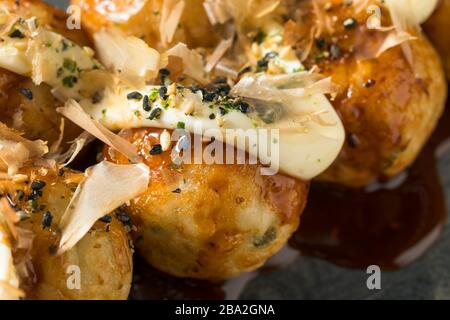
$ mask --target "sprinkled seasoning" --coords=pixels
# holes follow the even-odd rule
[[[116,210],[116,214],[115,214],[117,218],[120,222],[126,226],[131,226],[132,224],[132,222],[131,217],[122,209],[120,208]]]
[[[376,81],[372,79],[369,79],[364,85],[364,87],[368,88],[371,87],[376,84]]]
[[[77,63],[73,60],[65,58],[63,64],[63,68],[73,73],[77,71]]]
[[[223,107],[219,107],[220,114],[222,115],[222,116],[227,114],[228,112],[228,110]]]
[[[209,116],[210,121],[211,120],[214,120],[216,117],[217,116],[213,113],[212,112]]]
[[[71,88],[78,82],[78,78],[72,75],[66,77],[62,79],[63,86]]]
[[[10,38],[14,38],[23,39],[25,37],[23,33],[18,29],[14,29],[9,35]]]
[[[203,95],[203,101],[210,102],[214,101],[215,97],[216,97],[216,93],[214,92],[205,92]]]
[[[262,59],[257,61],[257,72],[261,72],[266,70],[268,67],[270,61],[278,56],[279,55],[275,52],[270,52],[266,54],[265,55]]]
[[[149,98],[146,94],[143,99],[143,110],[147,112],[149,112],[151,109],[151,105],[149,99]]]
[[[152,90],[149,95],[149,101],[150,103],[154,103],[158,97],[159,93],[159,90],[157,89],[152,89]]]
[[[161,154],[163,152],[162,147],[162,145],[160,144],[156,144],[154,145],[153,145],[149,153],[153,156]]]
[[[260,44],[264,42],[267,36],[267,33],[265,32],[261,29],[259,29],[256,35],[253,40],[257,43]]]
[[[348,18],[344,20],[343,25],[346,29],[352,29],[355,25],[356,27],[357,22],[356,19],[352,18]]]
[[[33,94],[31,90],[27,88],[20,88],[20,93],[29,100],[32,100],[33,98]]]
[[[166,80],[170,75],[170,70],[166,68],[164,68],[159,70],[159,73],[161,84],[164,84]]]
[[[44,181],[40,180],[34,180],[31,185],[31,189],[34,190],[40,190],[44,188],[46,184]]]
[[[178,122],[177,124],[177,128],[180,129],[185,129],[185,123],[183,122]]]
[[[246,113],[249,111],[249,104],[245,102],[241,101],[237,104],[237,109],[241,112],[245,114]]]
[[[150,115],[148,119],[150,120],[159,119],[162,113],[162,109],[161,108],[157,108],[152,111],[151,111]]]
[[[45,212],[43,216],[42,223],[43,229],[48,228],[51,226],[53,218],[52,214],[48,211],[46,212]]]
[[[143,98],[142,94],[136,91],[132,92],[127,94],[127,99],[130,100],[137,100],[139,101]]]
[[[159,91],[159,95],[162,100],[167,100],[168,96],[167,93],[167,89],[168,91],[167,87],[163,86],[164,87],[160,87]]]
[[[111,223],[112,221],[112,216],[110,215],[106,215],[101,218],[99,220],[104,223]]]

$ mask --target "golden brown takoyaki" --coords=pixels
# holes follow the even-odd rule
[[[284,245],[293,232],[297,229],[300,215],[305,205],[308,192],[308,183],[282,175],[268,176],[260,176],[259,165],[184,164],[177,166],[173,164],[170,156],[171,149],[156,155],[151,155],[150,150],[159,143],[162,130],[145,128],[124,131],[121,135],[136,145],[145,163],[151,168],[151,185],[144,194],[131,202],[127,208],[137,229],[135,239],[137,251],[153,266],[174,276],[207,279],[223,279],[233,277],[243,272],[253,270],[260,266]],[[112,156],[119,163],[127,163],[126,157]]]
[[[61,116],[54,110],[62,104],[54,98],[51,92],[51,88],[44,84],[37,86],[31,80],[9,72],[0,68],[0,121],[11,127],[23,132],[25,137],[32,140],[41,139],[48,142],[50,146],[59,139],[60,133],[60,126]],[[35,17],[38,25],[54,31],[63,35],[81,46],[86,46],[90,44],[89,40],[85,33],[81,30],[69,30],[66,25],[67,15],[62,11],[41,1],[35,0],[25,0],[21,1],[7,0],[0,3],[0,9],[6,10],[11,13],[19,15],[25,19]],[[66,121],[64,128],[64,142],[73,140],[81,131],[76,126],[71,123]]]
[[[0,192],[3,197],[7,197],[21,220],[16,226],[22,230],[19,234],[26,239],[18,239],[24,243],[29,243],[25,246],[13,251],[17,270],[20,276],[20,284],[25,293],[26,299],[127,299],[131,287],[132,269],[131,251],[126,229],[122,222],[113,214],[97,222],[87,234],[70,250],[60,255],[56,255],[58,237],[59,235],[58,224],[78,184],[83,178],[83,174],[67,170],[56,171],[41,167],[22,168],[21,173],[27,175],[29,179],[22,181],[0,180]]]
[[[105,27],[118,27],[127,34],[136,36],[143,39],[152,47],[156,49],[161,49],[168,45],[183,42],[187,44],[191,47],[198,47],[213,46],[219,39],[219,35],[211,32],[212,27],[204,10],[203,4],[203,0],[189,0],[185,1],[184,9],[172,41],[163,46],[161,40],[161,28],[166,29],[161,24],[161,20],[165,15],[163,7],[164,2],[171,4],[168,8],[168,13],[173,14],[176,10],[175,8],[180,1],[171,1],[157,0],[153,1],[139,0],[128,1],[118,0],[103,0],[99,1],[89,0],[72,0],[71,3],[80,7],[82,11],[82,23],[88,32],[93,33]]]
[[[366,22],[369,16],[365,9],[358,9],[358,3],[335,0],[326,2],[305,0],[298,2],[296,13],[285,27],[285,43],[295,46],[300,56],[305,54],[304,64],[309,68],[318,67],[320,72],[331,77],[337,89],[337,94],[332,104],[340,115],[347,133],[347,141],[339,157],[328,171],[319,178],[324,180],[351,186],[364,186],[378,177],[395,175],[403,170],[413,162],[434,129],[442,113],[445,103],[447,88],[440,60],[436,52],[423,33],[412,27],[407,30],[416,38],[377,54],[383,42],[387,39],[389,31],[373,30],[368,29]],[[392,25],[387,7],[381,7],[381,25],[386,26]],[[408,48],[412,51],[411,62],[407,57]],[[311,30],[322,30],[314,34],[311,38]],[[403,46],[407,46],[406,52]]]

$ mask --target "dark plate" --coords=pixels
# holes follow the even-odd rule
[[[358,270],[340,267],[328,262],[319,259],[301,256],[292,250],[286,250],[276,258],[284,260],[281,267],[245,276],[237,281],[231,281],[225,286],[228,298],[257,299],[450,299],[450,225],[447,221],[439,238],[425,254],[408,266],[396,271],[381,271],[381,290],[368,290],[367,285],[368,275],[365,270]],[[170,296],[174,298],[181,297],[214,297],[221,298],[223,294],[220,287],[212,286],[206,283],[185,283],[181,286],[173,279],[149,270],[151,275],[147,279],[154,283],[156,291],[164,290],[171,291]],[[438,163],[439,175],[444,188],[446,201],[450,204],[450,153],[441,157]],[[166,292],[152,292],[152,286],[150,282],[143,293],[135,289],[134,298],[155,298]],[[69,1],[62,0],[49,0],[48,2],[64,7]],[[139,263],[139,272],[146,276],[143,263]],[[179,289],[184,292],[173,292]]]

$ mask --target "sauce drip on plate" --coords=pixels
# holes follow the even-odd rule
[[[450,110],[449,105],[437,129],[412,167],[406,172],[388,181],[373,184],[362,190],[344,188],[339,186],[314,182],[311,186],[310,196],[299,229],[290,241],[290,246],[304,255],[319,257],[340,265],[355,268],[366,268],[370,265],[377,264],[383,269],[396,269],[406,266],[420,257],[437,239],[445,223],[447,214],[444,194],[439,177],[437,161],[450,145]],[[174,278],[153,269],[138,257],[135,262],[135,278],[130,299],[214,299],[237,298],[238,292],[230,293],[228,284],[215,284],[204,281]],[[245,285],[256,273],[232,280],[232,288],[244,289]],[[257,272],[269,271],[263,268]]]
[[[305,255],[321,257],[343,266],[362,268],[375,264],[384,269],[396,269],[406,266],[421,256],[437,239],[447,217],[445,199],[440,180],[436,162],[450,144],[450,111],[446,111],[436,131],[412,167],[406,172],[384,183],[377,183],[369,186],[363,190],[354,190],[328,184],[312,183],[308,204],[302,216],[300,228],[290,241],[290,245]]]

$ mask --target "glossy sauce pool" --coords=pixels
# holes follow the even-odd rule
[[[404,267],[419,258],[437,239],[446,221],[447,214],[444,194],[438,174],[437,161],[450,145],[450,105],[447,109],[438,127],[414,164],[410,169],[389,181],[376,183],[363,190],[355,190],[328,184],[312,183],[308,204],[302,216],[300,228],[290,240],[289,245],[303,255],[319,257],[340,265],[355,268],[366,268],[370,265],[375,264],[386,270]],[[185,279],[178,279],[164,274],[148,266],[143,260],[136,258],[133,286],[130,299],[216,299],[237,298],[247,282],[253,277],[255,273],[245,275],[228,283],[215,284],[204,281]],[[292,250],[286,255],[292,258]],[[259,273],[268,269],[264,267]]]

